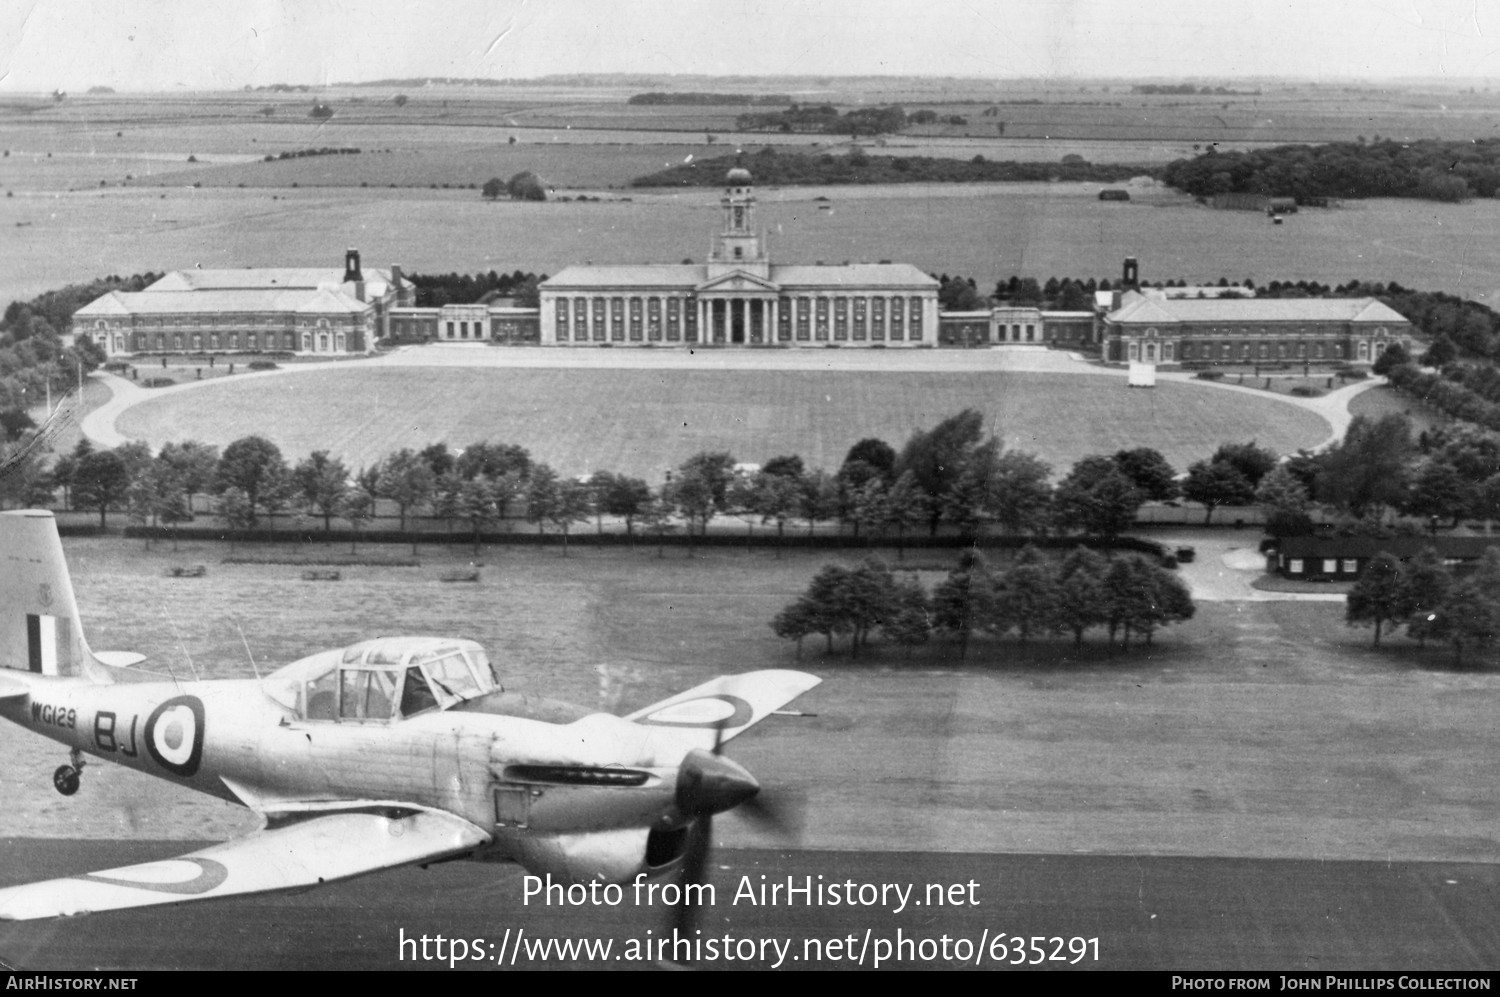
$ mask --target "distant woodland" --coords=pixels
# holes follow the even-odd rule
[[[1453,142],[1431,140],[1407,143],[1378,139],[1372,142],[1343,142],[1320,145],[1289,145],[1245,152],[1207,152],[1192,159],[1175,161],[1167,165],[1162,179],[1184,192],[1202,197],[1228,193],[1251,193],[1271,196],[1352,198],[1393,197],[1458,202],[1474,197],[1492,197],[1500,187],[1500,139]]]

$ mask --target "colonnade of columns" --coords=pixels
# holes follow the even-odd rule
[[[784,296],[710,294],[701,296],[675,295],[561,295],[547,303],[558,343],[665,341],[739,345],[831,341],[924,342],[924,314],[928,302],[920,296],[807,294]]]

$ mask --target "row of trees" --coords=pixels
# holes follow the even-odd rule
[[[193,494],[215,493],[232,525],[249,527],[284,514],[320,517],[327,531],[333,518],[356,519],[371,511],[348,503],[385,498],[397,505],[403,532],[411,514],[468,522],[476,538],[523,504],[529,519],[567,531],[588,516],[619,518],[633,537],[639,524],[658,536],[682,520],[692,541],[718,516],[736,516],[748,525],[774,525],[781,537],[795,520],[805,522],[810,533],[822,521],[851,525],[856,536],[892,538],[903,556],[907,536],[924,528],[933,536],[943,527],[972,540],[996,528],[1008,534],[1084,534],[1109,540],[1129,530],[1142,503],[1183,497],[1204,503],[1211,517],[1217,505],[1249,503],[1276,456],[1252,444],[1227,444],[1191,468],[1183,482],[1160,453],[1147,447],[1082,458],[1054,485],[1052,467],[1032,453],[1004,449],[976,410],[966,410],[910,437],[900,451],[875,437],[855,443],[836,472],[807,468],[798,456],[777,456],[758,468],[741,465],[727,452],[702,452],[687,459],[656,489],[639,478],[602,471],[580,482],[535,465],[526,449],[512,444],[479,442],[456,454],[442,444],[399,452],[355,472],[324,450],[290,466],[271,442],[255,436],[235,441],[221,452],[199,443],[170,444],[155,456],[141,443],[98,452],[85,442],[49,470],[35,453],[0,480],[0,501],[48,505],[59,488],[68,506],[98,510],[103,525],[110,510],[129,506],[136,521],[170,525],[188,517]]]
[[[439,307],[449,304],[468,304],[477,302],[487,294],[514,298],[520,307],[536,307],[539,303],[538,284],[548,276],[517,270],[507,274],[494,271],[474,274],[411,274],[407,278],[416,288],[416,306],[421,307]]]
[[[1425,645],[1428,640],[1449,643],[1457,662],[1464,663],[1466,653],[1487,654],[1500,647],[1500,550],[1489,549],[1474,572],[1459,578],[1430,547],[1405,563],[1388,553],[1377,553],[1349,593],[1346,605],[1346,621],[1351,625],[1373,626],[1373,645],[1379,648],[1383,632],[1404,627],[1407,636]]]
[[[737,116],[734,128],[738,131],[769,131],[859,135],[874,135],[899,132],[907,125],[907,116],[901,106],[866,107],[854,108],[842,114],[832,105],[800,105],[792,102],[786,110],[771,112],[747,112]]]
[[[928,593],[912,573],[898,574],[877,558],[851,568],[830,564],[820,570],[803,594],[777,614],[770,624],[777,636],[796,642],[799,657],[804,638],[822,634],[830,654],[836,638],[847,638],[850,657],[857,657],[876,631],[909,654],[937,634],[955,641],[962,661],[972,638],[1014,636],[1023,644],[1034,639],[1067,634],[1080,646],[1088,630],[1103,628],[1112,647],[1118,634],[1124,649],[1134,634],[1148,645],[1157,629],[1192,618],[1195,608],[1185,583],[1152,559],[1133,553],[1108,557],[1086,547],[1078,547],[1060,559],[1049,559],[1029,545],[1007,567],[994,567],[978,549],[966,550],[946,577]]]
[[[753,171],[757,183],[771,185],[878,184],[933,182],[1063,181],[1120,182],[1150,171],[1146,167],[1112,164],[990,161],[980,154],[969,160],[918,156],[872,156],[858,148],[844,155],[779,151],[770,146],[749,157],[733,155],[693,161],[631,180],[633,187],[720,186],[728,169],[745,166]]]

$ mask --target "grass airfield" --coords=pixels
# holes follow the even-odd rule
[[[772,790],[806,798],[802,845],[811,848],[1477,861],[1500,861],[1490,761],[1500,748],[1494,673],[1451,670],[1447,650],[1405,654],[1371,650],[1367,631],[1344,628],[1338,603],[1201,603],[1195,620],[1159,634],[1152,648],[1109,653],[1097,639],[1076,655],[1069,641],[976,643],[967,663],[940,641],[908,661],[901,651],[879,646],[856,662],[809,640],[799,662],[766,624],[833,555],[716,550],[688,560],[682,550],[574,549],[569,558],[550,548],[487,549],[479,585],[444,585],[441,571],[472,560],[468,547],[422,547],[418,568],[347,567],[340,583],[299,582],[297,566],[222,564],[226,546],[91,539],[65,542],[88,634],[95,647],[135,649],[185,677],[188,657],[206,677],[249,677],[237,623],[263,671],[316,649],[380,633],[457,633],[484,641],[509,687],[625,712],[725,671],[801,666],[826,680],[796,705],[816,717],[772,719],[731,745],[730,751]],[[60,746],[7,724],[0,734],[9,761],[0,781],[8,806],[0,818],[0,836],[214,839],[242,832],[255,823],[245,811],[103,763],[87,768],[80,794],[64,799],[51,789],[50,772],[66,758]],[[727,846],[776,845],[731,817],[715,824]],[[202,579],[166,579],[169,566],[207,563]]]

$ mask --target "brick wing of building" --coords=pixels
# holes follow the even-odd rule
[[[1130,290],[1102,320],[1106,359],[1117,362],[1144,362],[1164,365],[1229,363],[1254,364],[1338,362],[1371,363],[1390,346],[1399,343],[1410,352],[1413,332],[1411,322],[1375,298],[1186,298]]]
[[[357,354],[372,351],[377,340],[387,335],[391,308],[413,303],[415,290],[395,265],[388,270],[362,270],[358,250],[349,249],[343,269],[295,268],[193,269],[170,272],[141,292],[110,292],[75,312],[71,332],[94,341],[111,357],[174,352],[208,353],[287,352],[306,354]]]

